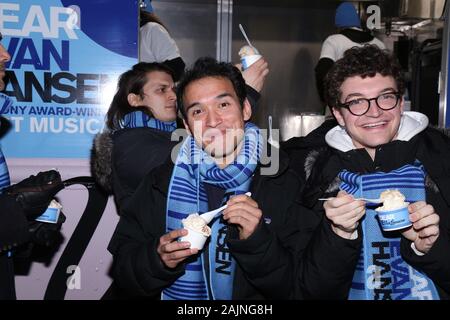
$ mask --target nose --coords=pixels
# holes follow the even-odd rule
[[[168,98],[171,102],[172,101],[176,100],[176,94],[174,88],[171,88],[168,92]]]
[[[4,63],[5,63],[9,61],[10,61],[11,57],[9,53],[7,51],[3,46],[3,45],[0,44],[0,61]]]
[[[221,118],[222,117],[218,114],[213,110],[209,110],[208,115],[207,113],[206,125],[209,127],[215,127],[222,122]]]
[[[381,115],[382,113],[382,109],[378,107],[378,106],[375,100],[371,100],[370,99],[369,104],[370,102],[369,109],[365,115],[371,117],[377,117]]]

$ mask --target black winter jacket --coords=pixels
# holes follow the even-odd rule
[[[327,221],[308,210],[302,210],[297,200],[301,185],[299,178],[289,167],[287,156],[281,151],[279,171],[271,176],[261,176],[259,167],[252,181],[250,189],[265,217],[270,219],[270,224],[261,223],[251,237],[245,240],[238,240],[237,228],[229,227],[226,239],[231,252],[237,263],[234,280],[233,299],[289,299],[293,298],[308,299],[345,299],[349,289],[348,284],[356,264],[361,244],[360,240],[346,240],[335,235]],[[171,285],[184,271],[183,263],[172,270],[164,266],[156,250],[159,239],[165,232],[166,205],[169,181],[174,165],[169,161],[154,170],[147,175],[123,210],[122,216],[108,248],[114,257],[113,274],[118,284],[134,296],[145,296],[158,300],[162,289]]]
[[[336,195],[340,181],[337,177],[338,173],[344,169],[354,172],[367,173],[378,171],[387,172],[398,168],[406,164],[413,164],[416,159],[422,163],[427,174],[426,181],[426,201],[434,207],[435,211],[440,217],[440,235],[431,250],[423,256],[418,256],[411,248],[411,242],[405,238],[401,238],[401,254],[404,260],[415,268],[424,272],[432,279],[437,286],[441,299],[448,299],[450,292],[450,163],[450,140],[447,135],[433,128],[428,128],[418,134],[409,141],[394,141],[378,147],[376,151],[375,161],[373,161],[364,149],[357,149],[346,152],[342,152],[332,148],[327,145],[324,138],[325,133],[333,126],[334,122],[330,121],[325,123],[309,136],[305,138],[293,138],[284,145],[291,158],[298,173],[307,180],[302,195],[302,202],[317,212],[323,212],[322,206],[317,199]]]
[[[15,299],[14,271],[12,258],[8,257],[8,250],[14,248],[23,243],[29,240],[28,223],[22,208],[17,201],[13,197],[3,194],[0,197],[0,300],[11,299]]]

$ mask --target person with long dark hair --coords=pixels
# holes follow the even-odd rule
[[[174,90],[173,70],[161,63],[148,63],[142,62],[135,65],[120,76],[115,94],[109,108],[106,121],[107,131],[97,136],[94,143],[93,168],[93,173],[100,185],[108,191],[112,191],[120,211],[122,204],[133,192],[147,172],[165,160],[174,144],[171,140],[171,134],[177,127],[176,96]]]

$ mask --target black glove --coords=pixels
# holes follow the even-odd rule
[[[48,247],[53,246],[58,239],[60,235],[59,229],[60,230],[63,223],[65,222],[66,218],[62,211],[61,211],[59,215],[57,223],[46,223],[37,221],[33,221],[29,223],[29,231],[31,235],[31,241],[35,244]]]
[[[52,199],[60,190],[64,188],[59,172],[51,169],[50,171],[40,172],[35,176],[33,175],[28,178],[23,180],[20,182],[5,189],[4,192],[9,195],[14,196],[16,200],[21,206],[28,220],[33,220],[40,216],[47,208]]]

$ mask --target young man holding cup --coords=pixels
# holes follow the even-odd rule
[[[387,52],[372,45],[349,49],[332,68],[325,79],[325,94],[327,103],[339,124],[331,129],[327,122],[295,147],[291,149],[291,157],[303,167],[307,183],[303,193],[303,203],[317,212],[324,212],[333,225],[333,230],[344,238],[363,238],[363,247],[358,265],[355,269],[349,299],[432,299],[447,298],[450,292],[450,243],[449,239],[450,197],[450,166],[448,160],[450,156],[450,139],[442,133],[429,127],[427,117],[423,114],[403,110],[404,84],[399,66]],[[386,219],[375,210],[376,204],[356,199],[361,198],[377,199],[388,189],[397,190],[407,198],[411,226],[407,223],[398,230],[386,231],[388,227],[381,228]],[[333,197],[324,204],[317,198]]]
[[[114,258],[113,274],[117,283],[131,295],[166,300],[200,300],[322,298],[345,299],[347,278],[351,279],[351,270],[355,267],[361,242],[345,239],[335,235],[327,221],[301,210],[296,200],[301,188],[301,182],[289,166],[287,155],[281,152],[279,157],[277,173],[265,174],[261,159],[263,149],[270,146],[262,140],[260,129],[248,121],[252,112],[246,96],[245,83],[238,69],[227,63],[220,63],[210,58],[201,58],[183,76],[177,89],[177,100],[188,135],[173,159],[156,168],[146,176],[123,213],[109,246]],[[192,243],[179,240],[189,234],[181,222],[192,213],[203,213],[224,205],[228,207],[210,223],[211,233],[204,246],[191,247]]]

